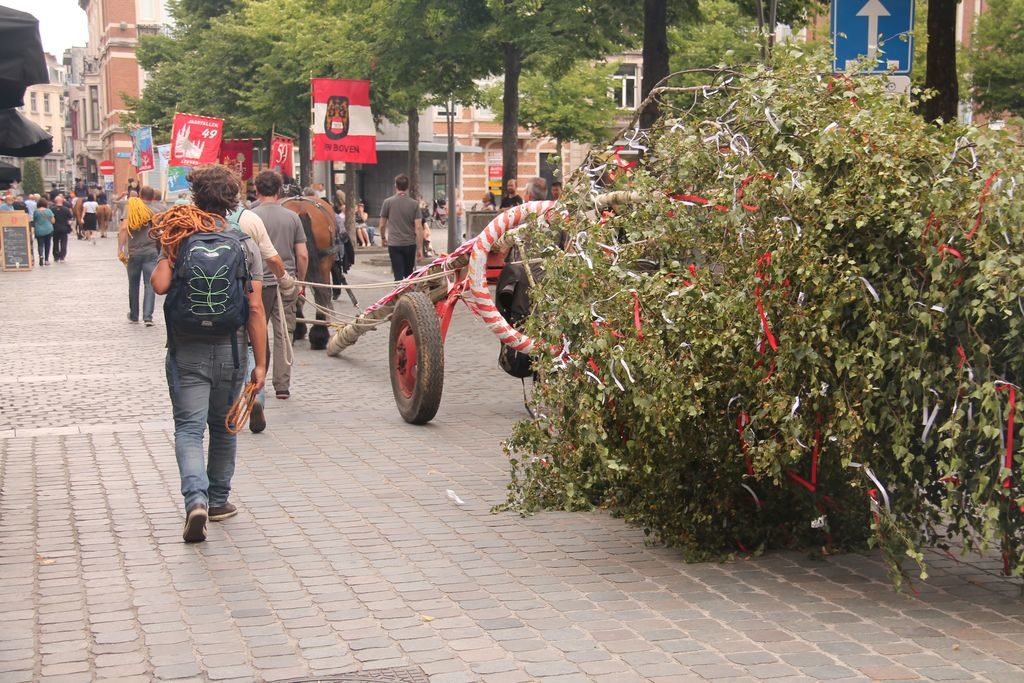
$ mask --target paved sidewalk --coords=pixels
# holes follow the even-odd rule
[[[1019,583],[1000,577],[998,561],[961,562],[930,552],[931,578],[918,597],[894,594],[876,556],[853,554],[815,561],[791,552],[721,564],[685,564],[675,551],[645,545],[643,533],[605,514],[545,513],[528,518],[489,512],[504,499],[508,468],[499,443],[523,412],[520,384],[496,368],[497,342],[463,309],[457,313],[446,350],[445,398],[435,422],[421,428],[404,424],[394,408],[386,367],[387,330],[370,333],[336,360],[298,344],[291,400],[268,399],[268,430],[241,436],[232,499],[242,510],[236,518],[211,524],[209,542],[190,546],[181,542],[182,511],[163,365],[163,328],[127,324],[124,269],[114,260],[114,239],[91,246],[72,240],[68,264],[0,277],[0,681],[270,681],[366,672],[362,680],[511,683],[682,681],[957,680],[1024,681],[1024,606]],[[358,264],[352,281],[385,280],[384,269]]]

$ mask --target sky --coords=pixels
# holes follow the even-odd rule
[[[74,46],[85,46],[88,38],[87,14],[79,7],[78,0],[0,0],[0,6],[27,12],[35,16],[40,21],[40,31],[44,50],[60,60],[65,49]]]

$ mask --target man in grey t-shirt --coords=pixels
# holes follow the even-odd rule
[[[415,271],[416,255],[422,253],[423,237],[423,226],[418,202],[407,194],[409,187],[409,177],[403,174],[395,178],[396,193],[383,201],[379,226],[382,242],[388,249],[395,281],[403,280]]]
[[[271,241],[282,260],[287,274],[299,280],[304,280],[309,260],[305,235],[298,215],[278,204],[283,182],[280,175],[273,171],[267,170],[259,173],[254,180],[258,203],[251,209],[263,222]],[[264,271],[263,300],[268,320],[273,326],[273,369],[272,380],[276,397],[280,399],[287,399],[290,395],[291,367],[286,360],[285,352],[296,325],[296,304],[300,289],[293,287],[289,290],[280,290],[284,313],[277,302],[280,287],[275,276],[267,267]]]

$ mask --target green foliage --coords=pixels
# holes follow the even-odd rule
[[[635,41],[636,32],[642,29],[642,10],[634,4],[611,0],[529,0],[514,2],[507,0],[486,0],[492,21],[488,36],[489,44],[497,48],[502,43],[511,43],[519,48],[526,68],[536,59],[550,60],[556,67],[567,68],[577,60],[599,58]]]
[[[37,157],[24,160],[22,167],[22,180],[21,185],[23,194],[42,194],[44,191],[44,184],[41,167],[41,161]]]
[[[829,3],[822,0],[787,0],[777,3],[776,16],[778,22],[789,25],[795,29],[803,26],[816,16],[828,15]],[[765,25],[769,25],[771,0],[760,0],[761,8],[758,0],[737,0],[737,5],[744,14],[756,20],[760,11],[764,12]],[[701,13],[704,11],[705,4],[701,1],[700,6]]]
[[[151,74],[141,98],[125,98],[131,113],[125,118],[128,123],[153,126],[155,142],[169,142],[174,112],[185,112],[225,118],[225,137],[237,137],[263,133],[263,125],[254,125],[254,118],[247,106],[247,98],[253,90],[258,65],[264,63],[271,46],[269,38],[248,24],[238,2],[220,3],[232,11],[218,16],[208,7],[208,13],[177,26],[172,36],[142,36],[138,50],[139,63]],[[176,18],[182,10],[182,3],[176,7]]]
[[[670,59],[670,70],[674,72],[682,70],[713,67],[718,65],[733,66],[754,63],[760,59],[756,21],[742,11],[738,5],[730,0],[706,0],[700,4],[701,21],[688,25],[672,26],[669,31]],[[702,82],[703,76],[694,74],[679,80],[684,84],[691,85]]]
[[[1018,296],[1024,276],[1024,204],[1012,195],[1024,184],[1024,154],[999,133],[925,123],[903,99],[884,96],[879,79],[832,80],[826,54],[779,49],[773,68],[753,67],[730,84],[676,102],[682,117],[651,133],[643,163],[629,171],[580,173],[567,185],[566,215],[555,225],[569,235],[569,252],[546,251],[546,276],[533,294],[537,309],[527,329],[546,350],[534,396],[539,418],[518,424],[508,444],[513,466],[508,505],[527,513],[542,507],[574,509],[605,505],[696,560],[779,547],[833,550],[880,545],[900,582],[902,562],[909,557],[924,571],[921,548],[955,539],[967,549],[997,545],[1014,575],[1024,572],[1024,458],[1015,433],[1012,473],[1003,467],[1011,383],[1024,378],[1024,305]],[[593,177],[636,196],[595,223]]]
[[[608,92],[619,63],[595,63],[588,61],[578,61],[565,69],[550,62],[526,72],[521,76],[519,94],[519,120],[521,125],[557,140],[596,143],[606,140],[614,126],[614,117],[619,110]],[[484,90],[483,99],[495,112],[497,121],[502,121],[502,89],[500,83]]]
[[[996,114],[1006,111],[1024,115],[1024,92],[1021,87],[1024,80],[1024,0],[990,0],[985,11],[978,19],[969,58],[974,96],[983,111]]]

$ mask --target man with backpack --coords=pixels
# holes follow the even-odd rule
[[[162,253],[152,277],[154,292],[167,295],[163,309],[168,331],[168,351],[165,365],[175,424],[175,448],[186,512],[183,539],[189,543],[207,539],[207,520],[218,521],[234,516],[238,509],[228,501],[235,462],[236,437],[226,424],[228,413],[239,396],[244,379],[246,335],[251,342],[256,364],[250,376],[252,394],[262,389],[265,379],[267,328],[262,302],[262,259],[253,241],[239,230],[230,229],[226,216],[238,205],[239,180],[223,165],[207,165],[194,168],[188,175],[195,206],[180,205],[154,217],[154,231],[161,241]],[[204,462],[203,438],[206,426],[210,425],[208,462]]]

